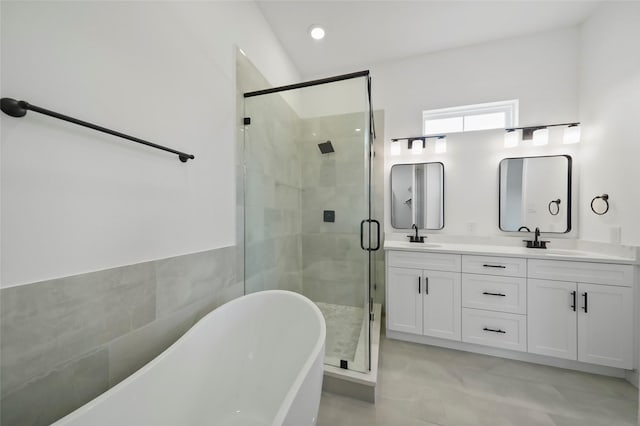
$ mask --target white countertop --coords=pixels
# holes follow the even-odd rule
[[[623,257],[619,256],[587,251],[570,249],[556,249],[552,248],[542,249],[529,249],[524,247],[510,246],[436,242],[412,243],[406,241],[386,240],[384,244],[384,250],[413,251],[418,251],[438,253],[466,254],[473,255],[493,255],[511,257],[530,258],[552,260],[564,260],[590,262],[625,264],[636,264],[638,260],[634,257]]]

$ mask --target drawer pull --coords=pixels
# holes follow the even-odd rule
[[[501,265],[495,265],[487,264],[483,264],[483,267],[488,268],[496,268],[505,269],[506,267],[507,266]]]
[[[572,303],[571,307],[574,312],[576,311],[576,291],[572,291],[571,293],[572,297]]]
[[[421,278],[419,275],[418,280],[418,292],[420,295],[421,291]]]
[[[483,330],[486,331],[498,333],[506,334],[506,332],[500,329],[492,329],[485,327],[484,326]]]
[[[583,295],[584,299],[584,305],[583,309],[585,313],[588,313],[588,295],[586,291]]]
[[[429,295],[429,278],[427,277],[425,277],[425,294]]]
[[[487,292],[483,292],[482,294],[486,295],[497,296],[506,297],[506,294],[499,293]]]

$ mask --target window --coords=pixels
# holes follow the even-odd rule
[[[515,127],[518,125],[518,100],[495,102],[432,110],[423,111],[423,135],[430,135],[491,129]]]

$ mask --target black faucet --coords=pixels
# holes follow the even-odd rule
[[[412,226],[412,229],[415,229],[415,236],[413,235],[408,235],[409,239],[410,242],[415,243],[423,243],[424,241],[425,236],[419,236],[418,233],[418,228],[415,223]]]
[[[544,241],[539,239],[541,234],[539,227],[536,227],[534,233],[534,240],[522,240],[527,243],[526,244],[526,248],[547,249],[546,244],[550,241]],[[523,227],[519,228],[522,229]]]

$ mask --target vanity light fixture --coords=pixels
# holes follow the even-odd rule
[[[441,136],[436,139],[435,144],[435,153],[437,154],[446,153],[447,147],[447,143],[446,136]]]
[[[504,147],[507,148],[511,148],[516,147],[519,145],[520,139],[520,134],[519,130],[515,129],[507,129],[505,133],[504,140]]]
[[[517,136],[511,136],[518,130],[522,130],[522,141],[531,141],[533,146],[541,146],[549,143],[549,127],[566,127],[563,140],[564,144],[571,143],[575,143],[579,142],[580,136],[580,122],[575,122],[573,123],[550,124],[535,126],[509,128],[505,128],[505,147],[516,147],[519,141]]]
[[[309,29],[309,33],[311,37],[315,40],[320,40],[324,38],[325,36],[325,30],[317,24],[313,24]]]
[[[532,145],[537,146],[547,145],[549,141],[549,132],[548,128],[544,127],[545,128],[539,128],[533,131],[532,144]]]
[[[401,143],[398,141],[396,141],[392,140],[390,146],[390,155],[395,156],[399,156],[401,153]]]
[[[427,139],[436,139],[435,146],[435,153],[446,153],[446,135],[441,134],[439,135],[419,136],[413,137],[395,138],[391,139],[391,155],[400,155],[400,146],[398,143],[398,148],[393,147],[399,141],[407,140],[407,149],[410,150],[413,155],[419,155],[425,150]]]
[[[411,149],[411,153],[414,155],[418,155],[422,154],[422,153],[426,147],[426,138],[411,138],[408,142],[409,149]]]
[[[578,123],[573,123],[569,125],[564,129],[563,142],[565,144],[572,144],[580,142],[581,134],[581,128]]]

